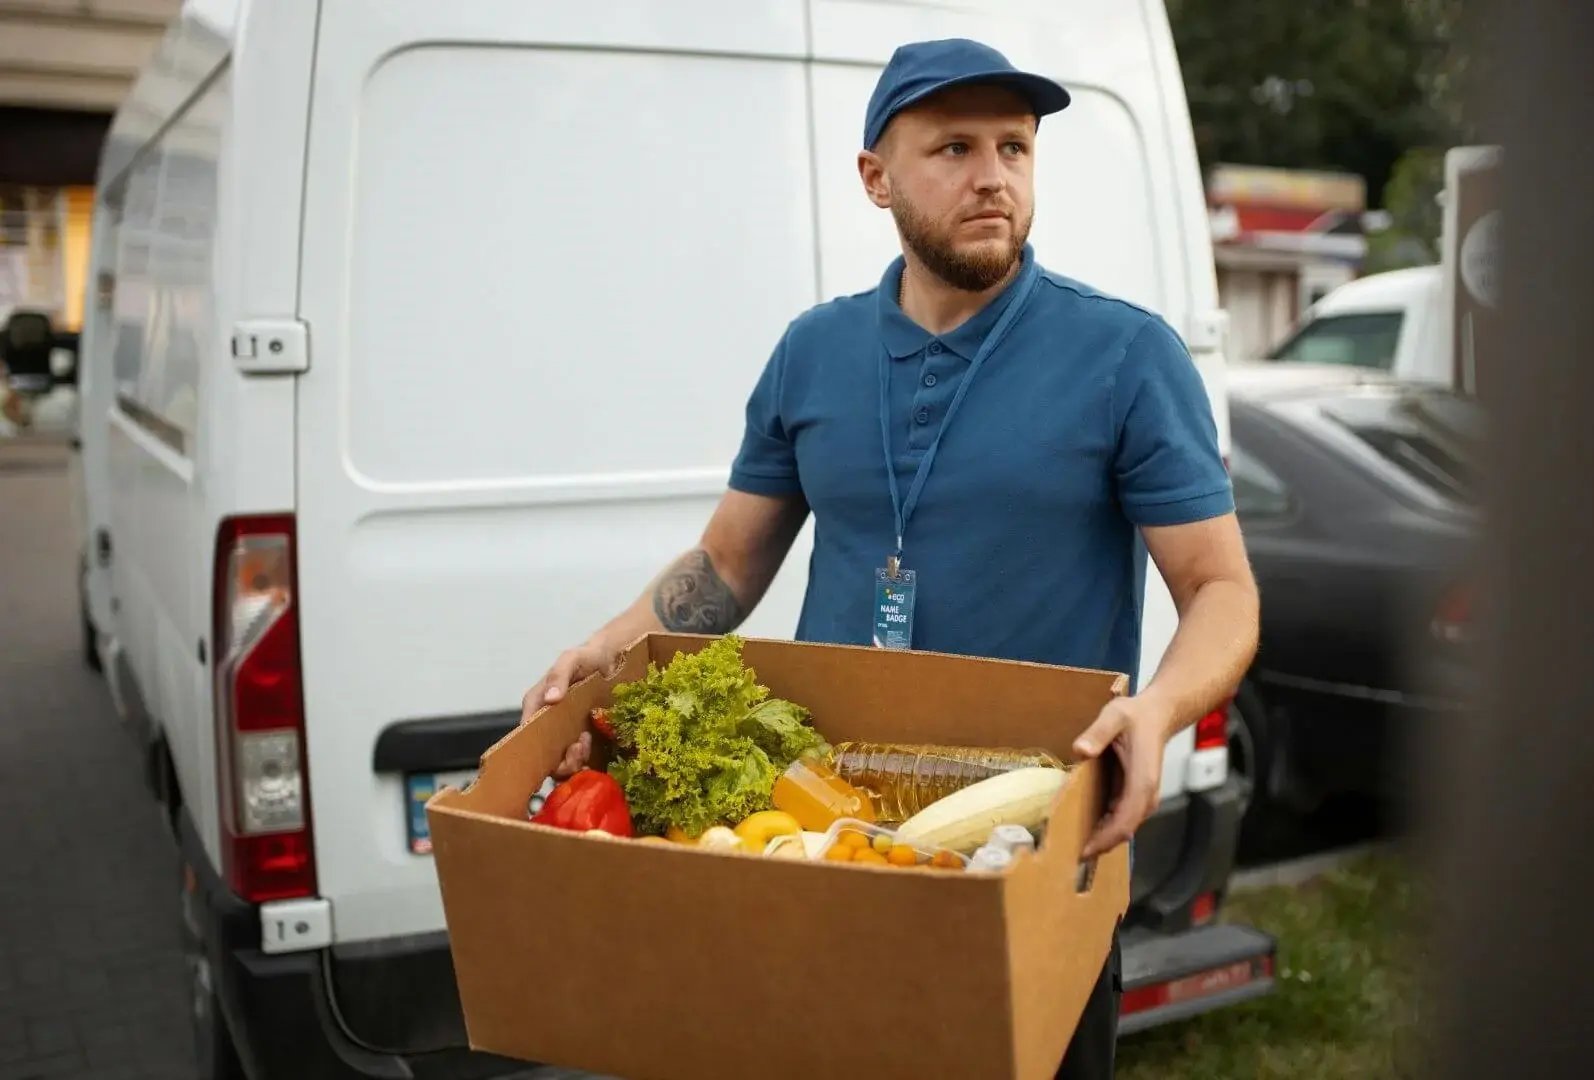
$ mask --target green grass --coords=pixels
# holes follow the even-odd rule
[[[1124,1038],[1119,1045],[1118,1080],[1170,1080],[1174,1078],[1290,1078],[1294,1080],[1410,1077],[1420,1072],[1415,1037],[1419,995],[1419,959],[1416,931],[1425,913],[1413,873],[1398,855],[1382,854],[1363,858],[1305,886],[1273,888],[1230,898],[1224,920],[1253,925],[1275,935],[1279,943],[1276,990],[1266,998]]]

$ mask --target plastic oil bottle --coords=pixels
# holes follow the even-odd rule
[[[1059,758],[1044,749],[976,748],[942,745],[845,741],[834,744],[827,760],[832,771],[843,780],[869,794],[877,822],[902,822],[946,795],[985,779],[1023,767],[1067,768]]]

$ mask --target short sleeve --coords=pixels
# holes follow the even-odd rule
[[[747,402],[745,428],[742,444],[731,470],[730,488],[758,495],[785,495],[801,493],[794,445],[782,421],[781,398],[786,352],[786,339],[784,335],[766,365]]]
[[[1205,386],[1183,342],[1161,318],[1150,317],[1126,347],[1113,388],[1113,416],[1117,432],[1114,474],[1119,501],[1130,521],[1139,526],[1177,525],[1209,519],[1234,511],[1231,483],[1220,452],[1215,420]]]

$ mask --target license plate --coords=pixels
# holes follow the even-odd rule
[[[405,777],[406,823],[409,848],[412,853],[419,855],[431,854],[432,846],[425,809],[427,801],[437,792],[448,786],[463,789],[475,779],[476,770],[458,770],[433,774],[410,774]]]

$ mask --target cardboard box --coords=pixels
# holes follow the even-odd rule
[[[633,681],[682,650],[698,650],[711,639],[653,634],[634,644],[614,679],[589,678],[484,754],[479,779],[464,792],[446,788],[428,803],[428,814],[461,1000],[472,1047],[517,1058],[586,1069],[627,1078],[1051,1077],[1107,956],[1113,927],[1127,906],[1129,874],[1123,847],[1083,868],[1077,854],[1104,805],[1103,769],[1094,761],[1076,769],[1060,794],[1041,850],[1004,875],[919,874],[890,869],[768,859],[589,837],[526,823],[526,800],[617,682]],[[806,705],[826,737],[1046,748],[1067,758],[1072,740],[1128,682],[1122,675],[925,653],[747,640],[743,657],[773,694]]]

